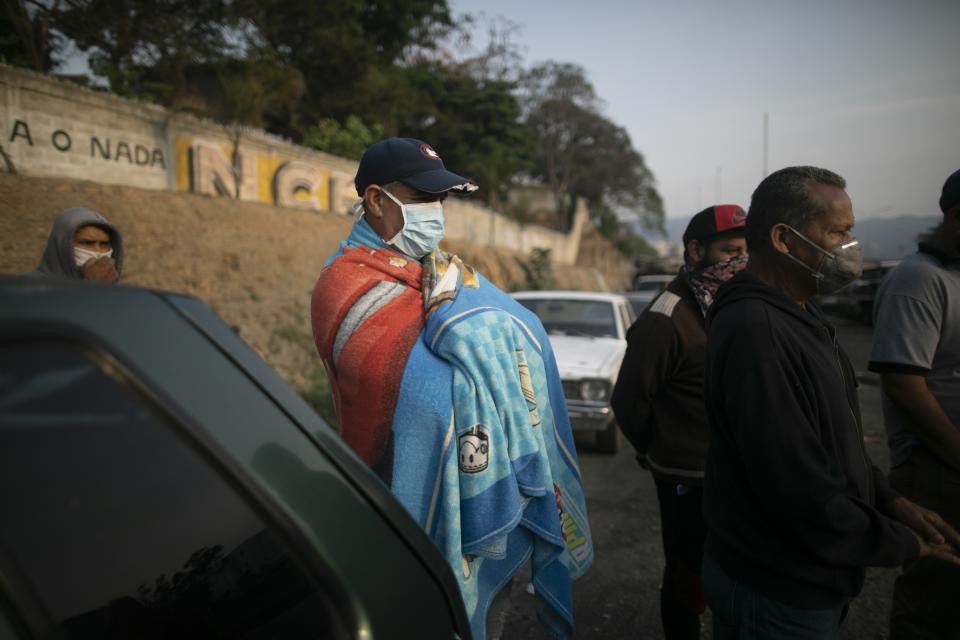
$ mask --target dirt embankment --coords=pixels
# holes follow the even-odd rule
[[[124,283],[187,293],[208,302],[229,324],[237,326],[245,340],[289,382],[308,395],[322,396],[325,383],[314,350],[309,323],[309,302],[314,283],[323,263],[349,231],[352,220],[342,216],[308,212],[192,194],[160,192],[86,182],[0,175],[0,275],[29,272],[38,265],[55,213],[67,208],[84,205],[100,212],[123,232],[125,247]],[[446,245],[500,287],[509,290],[529,288],[530,273],[521,266],[521,255],[453,240]],[[624,275],[617,269],[600,270],[587,267],[553,267],[551,275],[556,288],[593,289],[622,286]]]

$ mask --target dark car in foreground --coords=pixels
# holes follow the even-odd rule
[[[335,432],[205,304],[189,297],[131,288],[12,277],[0,284],[0,638],[286,638],[469,638],[470,631],[456,581],[440,553],[384,485],[344,446]]]

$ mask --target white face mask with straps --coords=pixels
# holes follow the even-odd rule
[[[381,190],[400,207],[404,222],[403,227],[393,238],[385,239],[386,244],[393,245],[409,257],[419,260],[436,249],[444,236],[444,224],[443,205],[439,200],[434,202],[405,204],[387,190]]]
[[[112,257],[113,253],[112,249],[105,252],[98,252],[75,246],[73,249],[75,263],[77,267],[83,267],[88,261],[106,257],[107,258]]]
[[[789,225],[784,225],[794,234],[821,254],[821,259],[816,270],[788,252],[784,255],[808,271],[816,281],[818,294],[827,294],[835,292],[860,277],[862,273],[862,252],[858,240],[852,240],[841,244],[828,251],[824,249],[800,232]]]

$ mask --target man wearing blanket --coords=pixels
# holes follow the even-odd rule
[[[419,140],[390,138],[367,148],[354,179],[363,210],[349,237],[326,263],[314,290],[311,310],[314,339],[333,388],[340,434],[364,462],[375,471],[439,547],[457,577],[475,638],[485,638],[487,610],[496,593],[530,560],[540,619],[553,636],[568,637],[573,634],[571,582],[589,568],[593,555],[582,485],[557,366],[540,320],[458,259],[437,249],[444,232],[443,202],[449,190],[472,191],[478,187],[448,170],[431,146]]]

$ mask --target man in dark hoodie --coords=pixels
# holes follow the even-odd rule
[[[885,278],[879,290],[875,310],[875,328],[869,368],[881,374],[885,420],[892,462],[891,485],[910,499],[939,512],[953,527],[960,527],[960,169],[945,180],[939,202],[944,221],[920,243],[917,253],[906,258]],[[891,640],[910,638],[960,638],[960,620],[954,607],[960,597],[960,567],[925,559],[909,565],[895,583],[890,631]]]
[[[837,341],[836,332],[811,300],[817,294],[834,292],[860,275],[860,248],[851,233],[855,221],[843,178],[829,171],[812,167],[791,167],[767,176],[753,194],[745,232],[751,259],[746,269],[721,288],[708,314],[705,399],[712,440],[705,473],[703,507],[708,531],[703,564],[704,593],[714,615],[714,638],[836,638],[849,601],[861,591],[866,566],[894,567],[921,556],[960,564],[960,535],[937,515],[894,493],[865,453],[853,367]]]
[[[123,242],[119,231],[100,214],[86,207],[77,207],[62,211],[56,216],[38,269],[27,275],[42,277],[54,277],[114,283],[118,281],[122,272],[123,260]]]
[[[683,235],[685,264],[678,275],[628,330],[627,348],[612,396],[612,406],[620,428],[636,450],[639,463],[653,473],[657,488],[665,563],[660,602],[661,618],[666,639],[700,638],[700,615],[705,610],[700,577],[705,528],[701,513],[703,471],[709,440],[703,397],[704,358],[706,342],[704,317],[720,285],[746,266],[745,211],[737,205],[715,205],[693,216]]]

